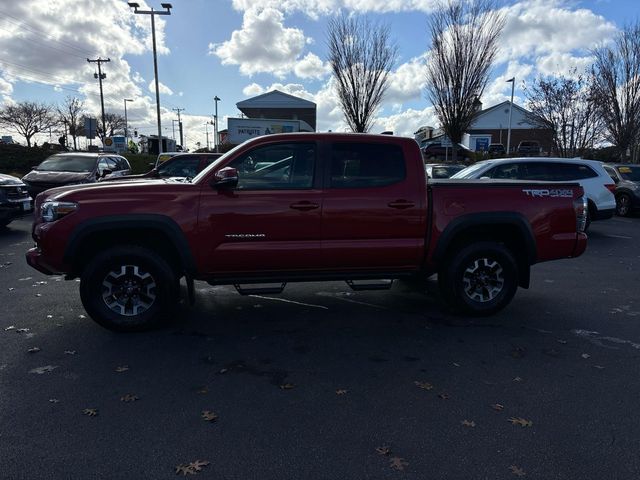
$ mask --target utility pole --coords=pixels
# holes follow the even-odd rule
[[[156,101],[157,113],[158,143],[158,153],[163,153],[162,142],[162,133],[161,122],[159,88],[158,72],[156,47],[155,24],[155,15],[170,15],[172,6],[170,3],[161,3],[161,7],[165,9],[164,11],[156,11],[152,8],[147,11],[138,10],[140,6],[137,2],[128,2],[129,7],[134,8],[134,14],[146,14],[151,16],[153,52],[154,65]]]
[[[512,110],[513,108],[513,101],[515,82],[515,77],[510,78],[506,83],[512,82],[512,88],[510,105],[509,110],[508,130],[507,139],[507,151],[506,149],[507,157],[510,153],[511,131]]]
[[[215,152],[219,154],[219,149],[218,128],[218,101],[222,101],[221,100],[217,95],[214,98],[215,106],[214,127]]]
[[[183,108],[174,108],[173,110],[177,112],[179,128],[180,142],[180,144],[184,151],[183,134],[183,126],[181,120],[180,112],[186,110]]]
[[[129,140],[128,135],[128,128],[127,109],[127,102],[131,102],[134,100],[125,98],[124,100],[124,104],[125,124],[125,137],[127,144],[127,149]]]
[[[98,67],[98,74],[94,73],[94,78],[99,78],[99,83],[101,103],[101,109],[103,129],[103,136],[106,137],[106,126],[104,104],[103,91],[102,80],[107,76],[101,72],[101,64],[104,63],[110,62],[110,58],[105,59],[99,58],[92,60],[87,58],[88,63],[97,63]]]
[[[205,122],[206,141],[206,147],[208,152],[209,150],[209,139],[208,126],[209,122]]]

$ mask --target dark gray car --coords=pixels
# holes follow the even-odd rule
[[[640,165],[616,164],[603,165],[605,170],[611,177],[616,185],[614,194],[616,199],[616,213],[621,216],[628,216],[634,211],[640,210]]]
[[[27,192],[26,187],[20,179],[9,175],[0,174],[0,227],[6,226],[13,220],[32,211],[33,204]]]
[[[106,177],[117,177],[129,174],[131,169],[127,159],[116,154],[82,152],[62,153],[53,155],[48,158],[21,179],[27,187],[30,196],[34,198],[40,193],[48,189],[61,186],[96,182]]]

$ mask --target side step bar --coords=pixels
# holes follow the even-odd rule
[[[389,290],[393,284],[393,279],[387,280],[382,280],[374,282],[367,281],[363,281],[347,280],[345,281],[350,288],[355,291],[378,290]],[[370,283],[363,283],[368,282]]]
[[[274,286],[254,286],[250,285],[234,284],[235,288],[240,295],[249,295],[280,294],[284,289],[286,285],[286,282],[283,282],[278,285]]]

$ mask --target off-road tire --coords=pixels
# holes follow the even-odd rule
[[[516,260],[510,250],[500,243],[489,241],[484,241],[467,245],[451,256],[438,274],[438,280],[442,296],[448,305],[457,313],[474,316],[487,316],[495,313],[506,307],[512,299],[518,287],[518,269]]]
[[[158,254],[146,248],[134,245],[126,245],[111,248],[100,253],[91,259],[81,275],[80,290],[81,301],[86,311],[92,319],[102,326],[112,331],[125,332],[143,331],[155,328],[162,324],[176,308],[179,292],[179,280],[168,263]]]

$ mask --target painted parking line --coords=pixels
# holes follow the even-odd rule
[[[606,234],[603,236],[611,238],[626,239],[633,239],[633,237],[620,235],[608,234]]]

